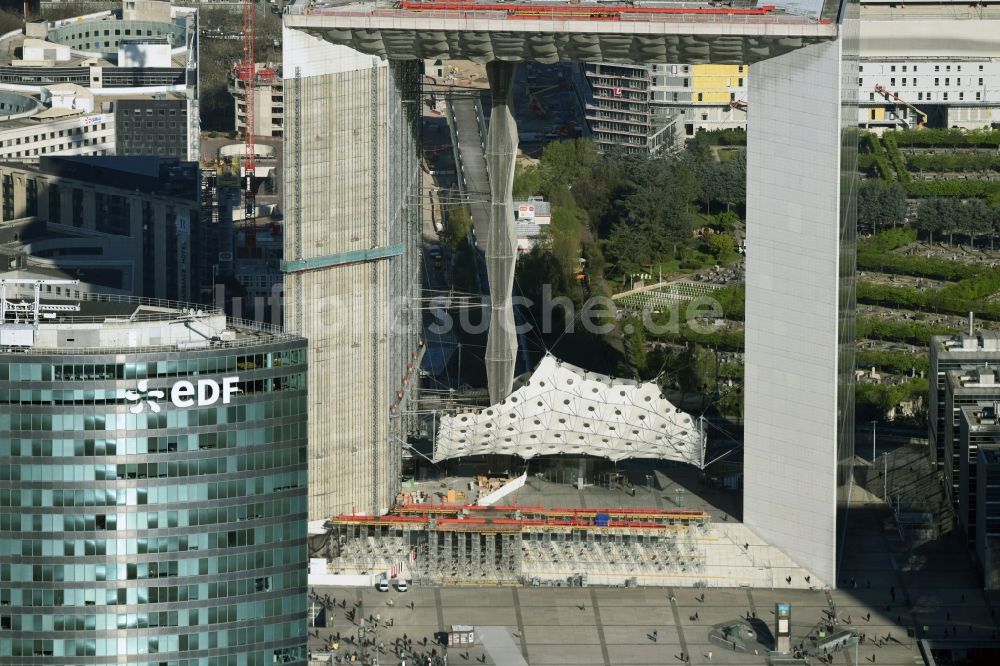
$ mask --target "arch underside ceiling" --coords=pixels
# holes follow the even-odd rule
[[[748,64],[774,57],[831,38],[823,36],[759,36],[712,34],[553,33],[446,30],[423,30],[302,27],[306,32],[331,43],[348,46],[363,53],[395,60],[446,59],[464,59],[482,63],[496,60],[552,63],[560,61],[579,61],[638,64],[643,63],[682,63],[693,64],[716,63]]]

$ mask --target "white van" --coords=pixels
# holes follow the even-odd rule
[[[376,589],[380,592],[389,592],[389,581],[385,578],[380,578],[376,583]]]
[[[396,584],[396,589],[400,592],[406,592],[408,589],[408,585],[407,581],[403,579],[399,579]]]

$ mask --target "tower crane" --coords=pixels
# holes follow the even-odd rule
[[[886,101],[905,106],[915,112],[920,118],[917,126],[921,128],[927,125],[928,115],[912,104],[903,99],[897,94],[890,91],[881,85],[875,85],[874,91],[884,97]],[[901,118],[900,119],[904,124],[909,125],[906,121]],[[898,113],[896,118],[899,118]]]
[[[255,0],[242,0],[243,18],[243,50],[242,59],[237,68],[237,76],[244,81],[245,98],[244,149],[244,243],[246,249],[253,249],[256,241],[256,231],[253,219],[256,213],[254,183],[256,167],[256,159],[254,142],[255,132],[255,119],[256,71],[254,52],[255,32]]]

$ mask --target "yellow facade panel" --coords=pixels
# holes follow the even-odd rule
[[[735,77],[740,75],[740,65],[714,64],[692,65],[691,72],[693,77],[706,76]],[[747,67],[743,65],[743,73],[746,73]]]

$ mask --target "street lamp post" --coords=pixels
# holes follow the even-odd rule
[[[874,467],[876,456],[876,425],[877,421],[873,419],[872,424],[872,440],[873,452],[872,461]]]

